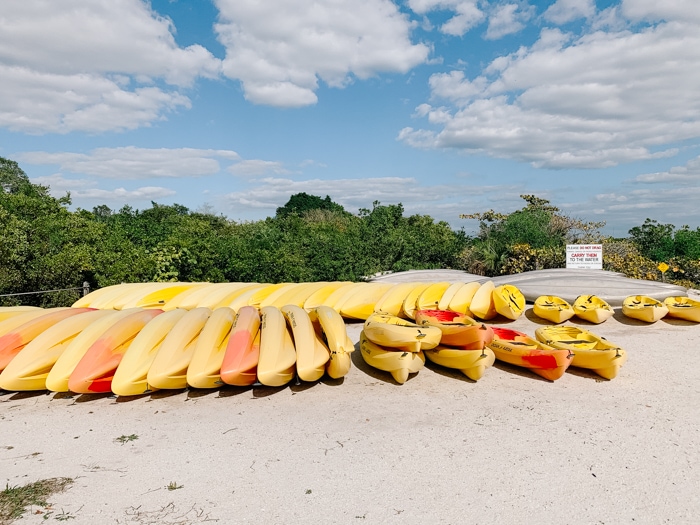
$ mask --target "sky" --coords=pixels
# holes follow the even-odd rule
[[[479,224],[460,215],[492,210],[507,213],[525,206],[520,194],[534,194],[549,201],[567,215],[587,221],[605,221],[604,233],[622,238],[647,218],[693,229],[700,226],[700,3],[696,0],[156,0],[3,0],[0,4],[0,156],[17,161],[33,182],[48,186],[56,197],[71,193],[72,209],[97,207],[149,209],[151,203],[184,205],[192,210],[221,214],[235,221],[263,220],[299,192],[330,198],[352,213],[380,204],[403,204],[406,215],[425,214],[472,234]]]

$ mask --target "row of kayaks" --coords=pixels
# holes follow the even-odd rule
[[[259,309],[269,306],[295,305],[309,312],[320,306],[330,307],[347,320],[365,320],[375,312],[414,320],[416,310],[437,309],[462,313],[481,320],[491,320],[499,315],[514,321],[526,310],[526,299],[516,286],[507,284],[496,287],[492,281],[480,282],[422,282],[395,283],[375,282],[325,282],[264,284],[258,283],[143,283],[114,285],[97,290],[80,299],[73,306],[100,309],[156,308],[164,310],[229,307],[236,312],[245,306],[253,306]],[[542,295],[536,299],[532,308],[534,314],[553,323],[561,323],[575,316],[595,324],[603,322],[615,313],[613,309],[604,299],[594,295],[581,295],[571,304],[558,296]],[[700,323],[700,302],[687,297],[669,297],[663,303],[647,296],[632,295],[623,302],[622,312],[630,317],[652,322],[666,315]]]
[[[571,304],[557,296],[544,295],[536,298],[533,307],[533,313],[539,317],[557,324],[568,320],[575,316],[595,324],[601,323],[614,315],[614,310],[607,302],[595,295],[581,295]],[[688,297],[676,296],[666,298],[663,302],[648,296],[638,295],[627,296],[623,301],[622,311],[625,316],[649,323],[655,322],[666,316],[692,322],[700,322],[700,302]]]
[[[479,380],[496,359],[514,365],[526,368],[546,379],[554,381],[562,377],[569,365],[589,369],[606,379],[613,379],[627,359],[625,350],[588,330],[572,325],[538,327],[533,338],[522,332],[501,327],[489,326],[466,315],[438,309],[416,311],[416,323],[393,316],[374,314],[365,321],[360,339],[361,354],[368,365],[390,373],[398,383],[403,384],[412,373],[416,373],[424,366],[426,359],[439,365],[458,370],[474,381]]]
[[[273,387],[285,385],[296,377],[302,381],[317,381],[326,375],[336,379],[345,376],[351,367],[350,353],[355,349],[341,316],[331,308],[320,306],[309,312],[295,305],[287,305],[281,308],[244,306],[238,312],[228,307],[162,310],[135,307],[119,310],[101,310],[81,307],[49,309],[0,308],[0,388],[12,391],[49,390],[58,392],[93,393],[113,392],[118,395],[138,395],[161,389],[216,388],[223,385],[248,386],[258,383]]]
[[[99,289],[78,300],[73,306],[100,309],[158,308],[165,311],[203,307],[214,309],[225,306],[237,311],[244,306],[254,306],[259,309],[269,306],[280,307],[291,304],[309,311],[323,305],[334,309],[346,319],[365,320],[372,314],[377,312],[413,319],[415,310],[430,308],[438,308],[472,315],[484,319],[490,319],[499,314],[513,320],[521,315],[525,307],[525,299],[518,289],[511,285],[496,286],[489,280],[485,283],[473,282],[445,282],[429,283],[421,282],[399,283],[367,282],[326,282],[263,284],[257,283],[144,283],[115,285]]]

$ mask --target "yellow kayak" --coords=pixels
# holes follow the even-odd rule
[[[417,301],[420,296],[427,288],[431,286],[431,283],[417,283],[407,294],[404,299],[402,307],[402,315],[408,319],[414,319],[417,306]]]
[[[423,352],[410,352],[389,348],[383,347],[374,343],[368,339],[363,331],[360,336],[360,346],[361,354],[365,362],[374,368],[391,373],[392,377],[400,384],[404,384],[411,373],[416,373],[424,367],[425,359]]]
[[[327,364],[330,358],[330,351],[321,338],[320,334],[316,332],[308,312],[298,305],[288,304],[280,308],[287,322],[288,328],[291,332],[296,352],[296,371],[298,378],[302,381],[313,382],[322,378],[325,372]]]
[[[406,297],[420,283],[414,282],[410,282],[408,283],[398,283],[392,286],[375,304],[374,313],[378,313],[387,315],[400,316],[403,312],[403,304]]]
[[[574,353],[571,365],[592,370],[602,377],[608,379],[613,379],[618,375],[619,369],[627,360],[627,354],[622,348],[593,333],[582,328],[570,325],[562,326],[549,326],[537,328],[535,335],[538,340],[555,348],[570,350]]]
[[[605,300],[595,295],[581,295],[577,297],[572,306],[574,312],[577,317],[595,324],[599,324],[603,322],[614,315],[614,310]]]
[[[324,305],[320,305],[308,313],[316,332],[322,334],[322,337],[327,346],[330,353],[329,360],[326,365],[326,372],[328,376],[334,379],[339,379],[345,376],[349,371],[351,367],[351,354],[354,350],[354,345],[352,341],[348,336],[346,326],[341,316],[334,308]]]
[[[188,310],[177,308],[176,309],[164,312],[148,322],[131,343],[119,363],[112,380],[111,387],[113,393],[122,396],[128,396],[145,394],[158,389],[148,384],[147,377],[150,367],[166,337]]]
[[[486,347],[480,350],[463,350],[439,345],[433,349],[423,352],[428,360],[442,366],[459,370],[469,378],[475,381],[481,379],[487,368],[492,366],[495,360],[495,354],[490,348]]]
[[[42,309],[38,307],[30,306],[15,306],[13,307],[0,307],[0,322],[5,320],[22,314],[27,312],[34,311],[41,311]]]
[[[416,310],[433,309],[437,309],[444,294],[451,285],[449,282],[437,282],[431,284],[423,290],[416,300]]]
[[[260,348],[257,372],[258,381],[264,385],[274,387],[282,386],[290,382],[294,377],[296,361],[296,351],[292,337],[287,327],[287,323],[283,314],[278,308],[271,306],[261,308],[260,341]]]
[[[571,305],[565,300],[556,296],[544,295],[536,298],[533,307],[533,312],[539,317],[558,324],[563,322],[573,317],[575,313]]]
[[[524,296],[520,290],[514,285],[507,284],[496,287],[493,293],[493,300],[496,311],[501,315],[509,319],[514,320],[520,317],[524,312],[526,301]]]
[[[492,281],[487,281],[482,284],[473,296],[470,304],[469,309],[474,316],[484,320],[488,320],[497,316],[498,312],[497,312],[494,300],[494,291],[497,289]]]
[[[220,387],[223,383],[220,377],[221,368],[230,337],[235,315],[235,311],[228,307],[220,307],[213,310],[209,318],[202,329],[186,372],[186,381],[189,386],[196,388],[208,389]]]
[[[362,320],[366,320],[375,311],[375,306],[379,299],[383,297],[386,292],[394,286],[392,283],[379,283],[371,282],[366,284],[351,295],[341,304],[340,312],[343,317]]]
[[[198,307],[186,312],[168,334],[160,346],[152,362],[147,374],[147,382],[151,387],[159,389],[183,389],[187,387],[187,371],[197,346],[198,340],[212,312],[209,308]]]
[[[668,309],[668,316],[693,322],[700,323],[700,301],[695,300],[688,297],[676,296],[674,297],[669,297],[664,300],[664,303]]]
[[[640,320],[649,323],[653,323],[664,317],[669,311],[668,307],[663,303],[651,297],[638,295],[628,297],[623,300],[622,309],[623,313],[628,317]]]
[[[439,344],[443,333],[437,326],[419,325],[395,316],[374,314],[366,320],[363,330],[369,340],[381,346],[399,349],[412,352],[416,352],[433,348]]]
[[[456,312],[471,315],[470,306],[473,298],[475,294],[482,285],[478,282],[468,282],[470,283],[465,283],[458,289],[450,300],[447,309]]]

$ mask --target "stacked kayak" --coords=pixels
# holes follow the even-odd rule
[[[333,309],[322,305],[309,312],[295,304],[257,308],[247,304],[237,312],[226,306],[211,309],[201,306],[190,309],[177,308],[168,310],[135,306],[130,299],[121,310],[100,310],[83,307],[49,309],[1,310],[0,333],[0,388],[13,391],[42,390],[46,389],[59,392],[94,393],[112,392],[119,395],[138,395],[160,389],[215,388],[225,384],[248,386],[256,383],[275,387],[287,384],[296,377],[302,381],[314,382],[326,375],[337,379],[347,374],[351,365],[350,354],[354,349],[341,315]],[[148,304],[162,304],[151,296]]]
[[[360,345],[361,355],[367,364],[377,369],[389,372],[397,383],[401,384],[405,383],[411,373],[416,373],[422,368],[425,362],[424,351],[434,348],[440,343],[441,332],[438,328],[430,326],[422,326],[395,316],[380,314],[373,314],[365,322],[360,337]]]
[[[438,328],[441,333],[440,343],[432,349],[425,351],[426,358],[432,362],[441,366],[459,370],[470,379],[477,381],[482,378],[487,368],[493,365],[495,358],[494,352],[487,346],[492,342],[494,334],[492,328],[464,314],[433,309],[417,311],[416,320],[424,327]]]

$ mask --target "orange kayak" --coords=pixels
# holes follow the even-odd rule
[[[100,393],[111,392],[111,383],[117,368],[124,354],[138,334],[148,322],[164,311],[157,309],[142,309],[120,320],[106,331],[96,340],[81,359],[69,377],[68,386],[69,390],[78,393]]]
[[[37,317],[29,320],[4,334],[0,339],[0,371],[4,370],[6,367],[19,352],[35,338],[45,331],[61,321],[73,316],[94,310],[90,308],[57,308]]]
[[[438,327],[442,333],[440,344],[465,350],[480,350],[489,345],[494,337],[492,328],[480,322],[465,314],[447,310],[425,309],[415,311],[415,319],[417,324],[422,325],[426,324]]]
[[[569,350],[556,349],[538,341],[524,333],[506,328],[492,327],[494,338],[489,346],[494,351],[496,358],[504,362],[529,369],[547,380],[554,381],[562,377],[566,370],[572,362],[574,353]]]
[[[236,386],[249,386],[257,382],[257,369],[260,351],[260,315],[257,308],[253,306],[242,306],[235,317],[222,363],[220,374],[221,379],[224,383]]]

